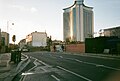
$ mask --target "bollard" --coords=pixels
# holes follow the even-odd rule
[[[11,53],[11,62],[17,63],[16,62],[16,55],[15,50],[12,50]]]
[[[17,50],[16,53],[16,61],[18,64],[21,60],[21,51]]]
[[[21,51],[17,50],[12,50],[11,53],[11,62],[18,63],[21,61]]]

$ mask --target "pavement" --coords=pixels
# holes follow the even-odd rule
[[[21,58],[22,59],[21,62],[20,62],[17,64],[13,62],[10,62],[11,58],[11,54],[10,53],[6,53],[4,54],[0,54],[0,81],[12,81],[14,77],[26,67],[30,62],[29,58],[25,55],[23,53]]]

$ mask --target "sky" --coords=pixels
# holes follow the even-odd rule
[[[35,31],[41,32],[45,32],[46,31],[49,37],[51,34],[53,41],[54,39],[59,40],[63,40],[63,9],[72,5],[73,5],[74,1],[75,0],[0,0],[0,26],[1,30],[10,33],[10,42],[12,42],[12,39],[11,39],[13,35],[16,35],[16,43],[17,43],[22,39],[23,39],[29,34]],[[120,0],[84,0],[84,3],[86,6],[93,7],[94,15],[94,32],[98,32],[100,29],[104,29],[113,27],[120,26],[120,15],[119,17],[120,11]],[[7,30],[7,24],[8,26],[8,31]],[[14,23],[14,25],[11,24]],[[8,24],[7,23],[8,21]]]

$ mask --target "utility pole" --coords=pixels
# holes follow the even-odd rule
[[[7,34],[9,31],[9,25],[10,25],[8,20],[7,23]],[[11,25],[14,25],[14,23],[11,23]]]
[[[8,34],[9,25],[9,21],[7,21],[7,32]]]

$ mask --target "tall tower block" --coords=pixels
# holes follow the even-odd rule
[[[75,41],[84,42],[86,37],[87,38],[88,38],[93,35],[94,30],[94,26],[93,11],[93,7],[89,7],[84,5],[84,0],[75,0],[73,5],[69,7],[62,9],[64,10],[63,15],[63,38],[65,42],[68,38],[70,41]]]

